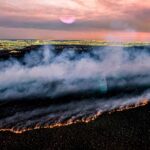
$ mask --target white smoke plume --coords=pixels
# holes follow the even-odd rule
[[[39,96],[54,97],[65,93],[74,92],[78,92],[84,90],[88,90],[100,88],[100,90],[106,91],[108,87],[106,78],[111,77],[117,80],[121,76],[139,76],[136,78],[134,78],[128,83],[141,86],[146,84],[148,87],[150,84],[150,53],[144,49],[140,51],[135,49],[131,50],[124,50],[123,47],[107,47],[103,48],[95,49],[89,52],[82,52],[79,54],[73,49],[65,49],[57,55],[54,49],[52,46],[45,46],[40,49],[36,51],[31,52],[30,54],[26,54],[22,60],[12,59],[0,62],[0,100],[5,100],[19,98],[23,98],[29,96]],[[122,81],[118,83],[116,81],[116,85],[124,86],[126,84],[126,80],[122,80]]]
[[[150,53],[148,48],[142,49],[131,48],[125,49],[122,47],[102,47],[88,51],[77,52],[74,48],[70,49],[66,48],[61,52],[56,53],[54,47],[50,46],[45,46],[37,50],[25,55],[22,59],[16,59],[12,58],[8,60],[2,61],[0,63],[0,103],[1,101],[0,109],[3,109],[3,114],[0,118],[0,131],[10,130],[17,133],[25,131],[29,129],[52,127],[71,124],[82,121],[87,122],[98,116],[102,113],[108,111],[118,108],[127,107],[131,105],[138,106],[141,102],[141,100],[147,100],[146,102],[150,100]],[[101,93],[105,93],[107,95],[108,90],[123,88],[123,94],[118,92],[118,95],[113,97],[83,97],[83,100],[75,99],[66,103],[46,105],[47,106],[40,106],[28,107],[19,105],[15,108],[7,107],[7,101],[8,102],[12,102],[16,99],[21,100],[29,97],[37,99],[40,97],[45,98],[55,98],[56,102],[58,97],[63,95],[66,93],[71,93],[75,92],[77,94],[83,91],[85,94],[92,90],[97,90]],[[131,87],[136,90],[140,88],[145,90],[132,96],[124,92],[125,87],[129,88]],[[2,104],[6,102],[4,109]],[[30,101],[26,101],[27,104]]]

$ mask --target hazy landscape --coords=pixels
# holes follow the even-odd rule
[[[150,48],[150,1],[148,0],[86,0],[19,0],[0,0],[0,150],[85,150],[150,150]]]
[[[52,134],[58,130],[61,132],[57,140],[60,140],[60,137],[63,132],[67,132],[68,136],[72,136],[67,130],[76,130],[75,133],[81,132],[82,125],[86,130],[90,130],[91,127],[95,126],[97,132],[98,127],[103,128],[103,123],[107,122],[106,118],[110,118],[109,123],[104,124],[107,129],[111,124],[112,132],[116,133],[115,137],[119,140],[120,132],[129,132],[126,136],[136,136],[127,128],[132,127],[132,131],[137,130],[136,122],[139,118],[145,125],[140,130],[149,134],[149,123],[148,116],[146,119],[144,115],[149,115],[149,101],[150,97],[149,92],[150,85],[149,70],[149,61],[150,54],[149,49],[150,45],[143,43],[139,44],[134,43],[125,46],[114,43],[105,42],[107,45],[90,44],[83,45],[82,41],[78,41],[81,45],[71,44],[65,44],[58,40],[59,44],[39,44],[29,45],[21,47],[17,46],[9,49],[1,49],[0,62],[1,69],[0,74],[1,87],[0,85],[0,110],[0,130],[4,132],[0,134],[4,140],[7,134],[12,138],[19,133],[23,134],[21,137],[28,134],[31,136],[36,132],[40,136],[42,131],[45,136],[45,132]],[[143,141],[146,135],[144,135],[135,140],[141,140],[146,144],[149,140]],[[105,137],[103,137],[108,142],[114,142],[114,148],[117,143]],[[123,129],[126,131],[122,131],[122,120],[127,126]],[[130,118],[135,122],[135,126],[129,122]],[[119,129],[118,134],[114,129],[116,125]],[[120,118],[123,114],[127,117],[123,119]],[[135,117],[137,114],[141,115],[140,118]],[[87,139],[93,137],[92,133]],[[51,131],[43,131],[50,128]],[[106,129],[106,135],[110,134]],[[6,147],[5,142],[1,145]],[[35,136],[31,138],[37,140]],[[54,129],[59,127],[63,129]],[[36,129],[41,129],[41,131],[35,130]],[[141,107],[145,105],[145,109]],[[113,124],[115,120],[117,124]],[[64,127],[68,125],[68,129]],[[18,43],[16,40],[14,44]],[[22,41],[25,43],[28,41]],[[65,42],[70,43],[70,41]]]

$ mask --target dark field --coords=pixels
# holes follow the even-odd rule
[[[148,150],[150,147],[150,119],[149,121],[150,113],[150,105],[148,105],[134,109],[121,112],[117,112],[110,114],[105,114],[101,116],[94,121],[87,124],[83,123],[80,123],[64,127],[50,129],[46,129],[34,130],[20,134],[16,134],[8,132],[0,132],[0,150],[15,150],[19,149],[26,150],[26,149],[31,150],[35,149],[40,150],[67,150],[71,149],[75,150],[80,149],[94,149],[99,150],[103,149],[112,150]]]

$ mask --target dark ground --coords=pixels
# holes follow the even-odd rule
[[[104,114],[94,121],[87,124],[81,123],[59,128],[47,129],[34,130],[26,132],[22,134],[16,134],[8,132],[0,132],[0,150],[40,150],[70,150],[91,149],[91,150],[95,149],[99,150],[103,149],[108,150],[138,150],[138,149],[142,150],[146,150],[150,149],[150,109],[150,104],[143,107],[135,108],[137,109],[128,110],[121,112],[116,112],[110,115],[108,114]]]

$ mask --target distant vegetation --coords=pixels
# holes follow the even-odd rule
[[[143,46],[150,45],[150,42],[125,42],[127,43],[123,42],[110,42],[106,41],[92,40],[65,40],[61,41],[57,40],[0,40],[0,50],[16,50],[33,45],[81,45],[98,46],[128,46],[126,47],[131,46]]]

